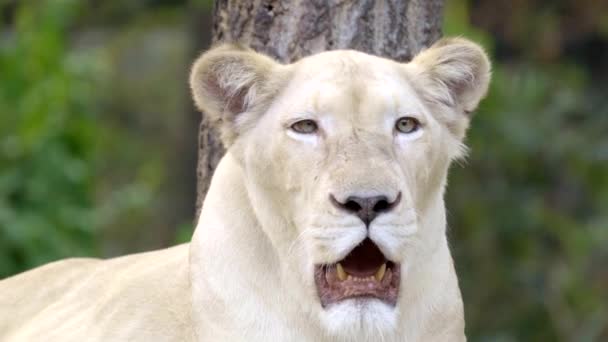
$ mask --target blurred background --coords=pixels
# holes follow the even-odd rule
[[[163,247],[190,240],[194,217],[198,116],[191,105],[186,81],[191,61],[210,43],[212,1],[208,0],[79,0],[0,1],[0,279],[56,259],[72,256],[108,257]],[[448,0],[444,14],[445,35],[462,35],[483,43],[494,59],[494,80],[488,97],[477,111],[468,140],[471,151],[469,161],[453,166],[446,200],[449,213],[449,233],[463,293],[469,341],[608,341],[608,108],[608,2],[589,0],[475,0]]]

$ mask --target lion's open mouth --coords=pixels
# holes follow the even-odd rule
[[[322,306],[326,307],[331,304],[350,298],[362,297],[377,298],[391,305],[396,305],[400,280],[400,265],[387,260],[386,258],[373,241],[368,238],[355,248],[342,260],[335,264],[315,265],[315,281]]]

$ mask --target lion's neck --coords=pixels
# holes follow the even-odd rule
[[[191,245],[190,256],[190,266],[194,323],[202,340],[241,340],[242,336],[249,336],[253,341],[258,333],[259,340],[273,337],[279,340],[298,340],[291,329],[281,329],[295,326],[284,313],[293,311],[281,280],[279,260],[275,250],[262,229],[254,213],[247,193],[241,168],[230,154],[227,154],[219,164],[207,195]]]

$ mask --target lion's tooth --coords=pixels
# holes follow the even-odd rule
[[[342,281],[346,280],[347,279],[347,275],[342,266],[340,263],[338,263],[336,268],[337,270],[337,275],[339,280]]]
[[[375,275],[376,282],[377,281],[381,281],[384,277],[386,270],[386,263],[384,263],[378,270]]]

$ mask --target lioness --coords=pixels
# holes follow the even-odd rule
[[[203,54],[193,66],[190,82],[195,103],[217,127],[228,150],[214,176],[191,243],[164,250],[108,260],[76,259],[53,263],[0,282],[0,341],[451,341],[465,341],[462,301],[446,236],[446,218],[443,197],[449,164],[465,154],[463,139],[473,111],[487,91],[491,66],[482,48],[465,39],[444,39],[417,55],[411,62],[404,64],[354,51],[333,51],[317,54],[285,66],[250,50],[226,44]]]

